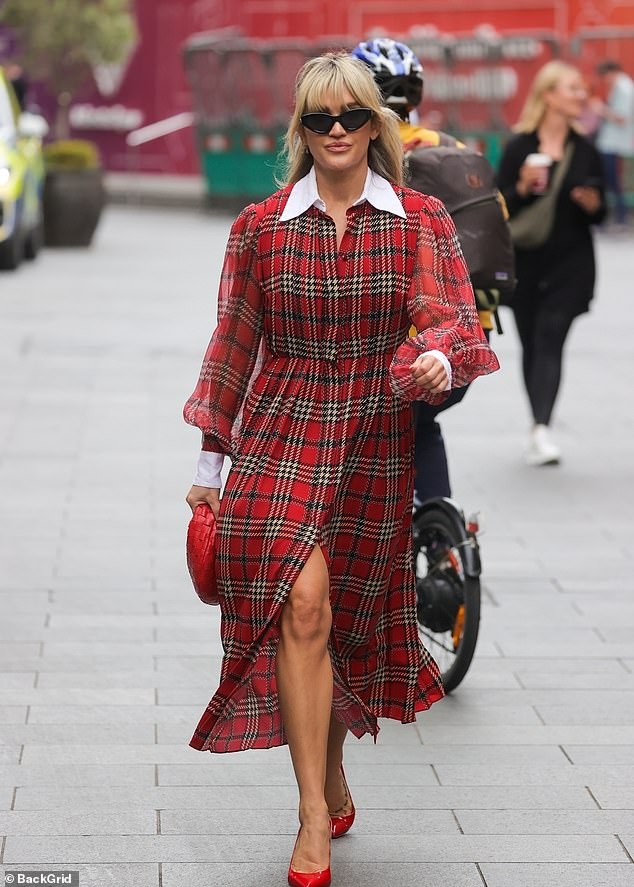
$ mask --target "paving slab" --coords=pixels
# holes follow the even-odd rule
[[[607,785],[596,784],[588,786],[598,805],[603,809],[620,809],[628,811],[634,809],[634,787],[630,786]]]
[[[127,616],[140,615],[152,615],[156,609],[156,598],[154,593],[150,591],[145,594],[119,591],[110,593],[105,597],[98,593],[91,594],[84,591],[57,590],[51,592],[51,611],[53,615],[72,614],[77,616],[88,613],[96,615],[113,613]]]
[[[528,690],[541,689],[554,689],[579,690],[587,693],[590,690],[598,690],[603,692],[615,690],[634,691],[634,674],[623,673],[613,673],[606,671],[601,671],[596,673],[568,674],[546,672],[528,673],[516,672],[515,677],[519,685]]]
[[[473,687],[460,686],[449,698],[445,698],[437,708],[453,711],[454,701],[461,711],[479,710],[488,704],[496,706],[515,706],[519,704],[529,705],[540,709],[547,706],[580,705],[588,704],[588,692],[581,688],[495,688],[484,689]],[[625,709],[634,705],[634,689],[624,688],[609,688],[597,696],[596,707],[608,710],[621,704]]]
[[[92,655],[88,653],[84,655],[68,655],[61,653],[51,654],[44,648],[43,656],[14,659],[14,664],[22,668],[29,667],[37,669],[41,676],[48,672],[55,674],[62,670],[73,672],[81,676],[77,680],[87,680],[91,678],[83,677],[87,672],[91,673],[108,674],[110,669],[117,670],[152,669],[154,661],[152,653],[138,654],[135,650],[134,645],[130,645],[130,651],[125,653]],[[81,684],[74,685],[79,688]],[[46,644],[41,645],[46,648]]]
[[[206,689],[208,701],[212,683],[220,673],[220,658],[216,664],[206,669],[205,673],[197,676],[190,671],[159,672],[152,669],[129,669],[125,671],[110,671],[94,670],[84,673],[76,671],[43,671],[38,674],[37,686],[41,689],[58,689],[67,692],[70,688],[92,690],[106,688],[127,688],[139,690],[149,688],[161,690],[177,688],[184,691],[195,689]]]
[[[536,834],[555,835],[614,835],[620,830],[627,830],[628,826],[632,826],[631,835],[634,831],[634,810],[555,810],[541,811],[538,818],[532,810],[504,810],[492,811],[460,810],[456,809],[452,813],[464,834],[514,834],[527,836]]]
[[[27,718],[28,710],[27,706],[9,705],[0,705],[0,724],[18,724],[25,723]]]
[[[9,864],[19,862],[27,864],[62,863],[175,862],[243,862],[286,862],[294,842],[293,835],[251,835],[247,842],[242,835],[215,835],[211,841],[208,836],[182,834],[147,836],[9,836],[5,842],[4,861]],[[625,862],[628,858],[620,842],[613,836],[534,835],[529,838],[512,835],[454,835],[401,835],[352,837],[336,850],[337,860],[353,862],[438,862],[562,862]]]
[[[37,673],[34,671],[26,671],[22,672],[0,672],[0,691],[16,689],[24,690],[33,687],[35,683]]]
[[[464,689],[469,689],[476,688],[480,689],[521,688],[522,684],[516,675],[509,671],[497,670],[489,670],[476,673],[469,673],[463,682]]]
[[[97,812],[85,811],[78,813],[58,809],[54,811],[0,811],[0,833],[4,835],[61,836],[142,834],[153,835],[157,833],[157,816],[154,810],[132,811],[119,810],[115,812],[103,809]]]
[[[573,765],[563,761],[557,766],[550,765],[500,764],[487,764],[476,767],[466,764],[438,764],[434,768],[441,785],[480,785],[484,786],[503,785],[582,785],[599,784],[605,786],[613,785],[634,787],[634,766],[605,764],[601,765]]]
[[[10,615],[25,613],[33,618],[33,614],[48,607],[50,600],[50,593],[46,591],[29,591],[19,592],[3,590],[0,594],[0,616],[4,620]],[[48,554],[49,558],[54,557],[58,543],[55,539],[51,544]],[[20,547],[16,545],[16,540],[8,540],[10,544],[9,552],[14,552]],[[27,546],[24,546],[23,556],[28,556],[29,552]],[[4,561],[6,553],[0,549],[0,555]],[[7,545],[7,539],[4,544]]]
[[[489,671],[493,669],[514,672],[522,677],[526,675],[547,673],[555,676],[590,676],[598,674],[607,674],[616,675],[627,673],[626,660],[611,658],[607,656],[589,658],[582,656],[575,658],[561,658],[554,649],[551,656],[537,659],[532,659],[528,657],[497,657],[493,659],[488,659],[483,656],[478,656],[474,661],[467,675],[468,680],[473,670],[476,674],[483,670]]]
[[[424,728],[442,725],[450,726],[497,725],[503,726],[516,725],[529,726],[543,723],[533,707],[528,703],[524,705],[504,705],[484,704],[480,706],[463,706],[448,699],[444,699],[425,713],[427,717],[421,720]]]
[[[94,785],[141,786],[154,785],[156,777],[155,768],[149,764],[78,764],[73,762],[53,764],[41,761],[34,764],[0,764],[0,785],[17,787],[26,786],[87,786]]]
[[[597,745],[604,744],[608,746],[619,744],[631,745],[634,741],[634,725],[544,725],[539,727],[495,726],[462,726],[458,729],[451,729],[444,726],[437,727],[422,724],[420,733],[424,741],[431,744],[444,743],[456,745],[470,744],[505,745],[515,742],[526,744],[547,745],[573,743],[578,744]]]
[[[0,764],[17,764],[21,758],[22,752],[22,747],[19,745],[12,746],[8,745],[0,745]]]
[[[216,809],[234,809],[242,806],[269,809],[297,809],[297,791],[293,786],[253,785],[248,786],[232,786],[230,793],[220,787],[215,791],[207,786],[138,786],[60,786],[54,788],[46,785],[18,787],[16,791],[15,809],[25,810],[54,809],[62,803],[69,809],[91,809],[104,807],[143,808],[204,808],[212,799]],[[355,786],[355,803],[361,808],[392,810],[404,809],[528,809],[596,809],[596,800],[583,786],[512,786],[460,787],[453,786],[391,787]]]
[[[39,746],[65,742],[72,744],[83,742],[90,745],[97,746],[126,743],[135,744],[153,742],[156,736],[156,724],[113,724],[108,722],[104,713],[104,722],[100,724],[75,724],[71,723],[42,725],[34,724],[12,725],[0,725],[0,742],[33,746],[35,755]]]
[[[158,723],[155,727],[157,744],[177,744],[188,745],[198,721],[198,717],[194,722],[179,724]],[[199,711],[199,716],[202,716],[202,707]]]
[[[19,643],[9,642],[5,640],[0,647],[0,667],[4,670],[23,670],[21,669],[11,669],[10,667],[17,657],[39,657],[41,650],[41,643],[37,642],[23,643]]]
[[[165,687],[157,687],[156,697],[158,704],[170,706],[173,705],[190,705],[199,707],[201,710],[205,708],[214,691],[214,686],[218,685],[219,671],[219,667],[213,677],[210,673],[208,679],[197,684],[190,682],[189,686]]]
[[[40,746],[26,745],[22,754],[21,763],[26,766],[38,763],[53,767],[61,764],[90,765],[99,764],[105,767],[126,764],[142,764],[189,763],[197,760],[199,753],[186,745],[180,744],[171,746],[154,744],[143,744],[139,742],[128,744],[115,744],[111,742],[105,745],[87,744],[74,744],[70,743],[64,744]]]
[[[350,762],[378,767],[393,763],[396,758],[400,764],[458,764],[463,763],[473,767],[478,767],[484,764],[538,764],[542,765],[563,763],[566,757],[559,746],[513,745],[472,745],[426,744],[420,747],[404,746],[395,754],[393,748],[377,746],[374,748],[348,742],[345,753],[346,769]]]
[[[47,627],[28,624],[26,613],[22,624],[15,620],[2,629],[0,640],[8,638],[18,641],[46,641],[48,649],[55,649],[55,645],[67,643],[72,644],[76,642],[84,644],[107,641],[114,638],[115,642],[135,644],[153,641],[154,635],[152,627],[141,628],[121,626],[115,631],[111,628],[94,625],[89,627],[79,628],[75,627],[61,628],[49,625]]]
[[[593,746],[574,745],[570,744],[562,747],[563,751],[572,763],[579,765],[586,764],[604,764],[608,762],[612,765],[634,765],[634,745]]]
[[[480,868],[487,887],[552,887],[556,885],[560,887],[634,887],[634,865],[589,863],[585,865],[575,864],[558,865],[546,864],[495,864],[487,863]]]
[[[96,694],[94,689],[71,687],[62,689],[42,687],[38,680],[38,686],[25,689],[0,689],[0,704],[13,705],[20,703],[32,706],[56,706],[60,707],[90,705],[94,702]],[[121,688],[101,687],[98,693],[100,704],[106,707],[121,705],[151,705],[155,700],[155,690],[148,688]]]
[[[608,699],[605,694],[598,698],[593,698],[591,702],[574,701],[570,704],[550,705],[543,704],[536,706],[536,711],[545,724],[550,725],[610,726],[614,725],[631,726],[634,722],[634,703],[629,696],[629,692],[624,691],[615,698]]]
[[[80,641],[70,642],[44,642],[44,652],[47,655],[71,656],[80,655],[114,656],[135,654],[137,656],[144,654],[151,656],[201,656],[222,655],[222,648],[219,640],[210,637],[207,642],[200,641],[192,644],[171,642],[153,643],[133,641],[120,643],[116,640],[109,642],[86,642]]]
[[[80,724],[93,724],[106,722],[111,724],[120,723],[142,724],[147,723],[181,723],[195,725],[202,712],[200,707],[145,705],[115,705],[101,706],[96,702],[92,705],[67,705],[62,708],[52,705],[30,705],[29,710],[29,723],[51,725],[67,723]],[[17,716],[15,712],[7,723],[14,723]],[[95,699],[99,696],[95,692]],[[13,708],[18,711],[18,707]]]

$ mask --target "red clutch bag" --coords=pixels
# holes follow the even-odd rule
[[[215,567],[215,543],[217,522],[211,509],[207,504],[201,504],[196,507],[188,526],[186,548],[187,564],[194,588],[200,600],[207,604],[219,605],[219,597]]]

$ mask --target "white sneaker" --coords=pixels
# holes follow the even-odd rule
[[[541,424],[537,424],[532,430],[525,456],[528,464],[537,466],[542,465],[550,465],[559,464],[561,455],[560,449],[551,439],[548,426]]]

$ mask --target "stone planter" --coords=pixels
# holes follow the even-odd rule
[[[46,245],[56,247],[86,247],[90,245],[99,221],[105,201],[102,169],[91,169],[65,170],[49,170],[46,175],[43,202],[44,224],[44,236]]]

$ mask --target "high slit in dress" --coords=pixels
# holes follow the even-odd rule
[[[185,406],[185,419],[203,431],[203,449],[226,453],[233,460],[220,507],[217,566],[221,595],[221,634],[224,651],[220,685],[201,718],[189,745],[197,749],[223,753],[286,743],[276,690],[275,663],[281,608],[315,545],[322,547],[328,568],[333,622],[329,645],[334,677],[333,710],[354,735],[378,734],[378,717],[408,722],[444,695],[438,669],[418,637],[411,546],[412,460],[413,438],[411,400],[420,397],[436,404],[444,398],[424,391],[412,381],[409,366],[423,351],[439,349],[449,358],[455,388],[499,366],[480,328],[469,279],[451,219],[439,201],[393,185],[406,214],[404,219],[364,202],[348,209],[347,228],[338,249],[334,220],[315,206],[286,222],[280,219],[291,189],[290,185],[259,204],[244,209],[231,229],[220,285],[218,326],[207,349],[197,387]],[[412,323],[419,332],[407,338]]]

